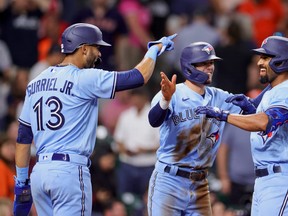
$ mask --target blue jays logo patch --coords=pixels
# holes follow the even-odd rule
[[[205,51],[208,55],[210,55],[212,50],[213,50],[213,47],[210,45],[205,46],[204,49],[203,47],[201,51]]]
[[[217,130],[217,131],[211,134],[206,137],[207,139],[211,140],[212,144],[213,147],[214,145],[219,139],[220,133],[219,135],[219,130]]]

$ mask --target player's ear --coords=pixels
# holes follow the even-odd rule
[[[82,54],[86,55],[88,50],[87,44],[86,46],[85,44],[80,47]]]

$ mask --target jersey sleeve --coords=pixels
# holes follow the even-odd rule
[[[111,72],[99,69],[83,69],[79,75],[79,94],[83,96],[85,98],[102,98],[109,99],[114,98],[115,94],[115,89],[117,76],[116,72]]]

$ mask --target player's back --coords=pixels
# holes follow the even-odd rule
[[[28,84],[27,88],[25,101],[21,115],[19,119],[31,124],[34,137],[34,142],[37,149],[37,154],[42,153],[54,152],[71,153],[76,153],[89,156],[91,153],[95,143],[95,134],[98,116],[98,112],[97,97],[111,98],[113,86],[111,81],[114,75],[101,70],[89,69],[80,69],[71,65],[63,67],[58,66],[48,68]],[[106,91],[99,92],[101,84]]]

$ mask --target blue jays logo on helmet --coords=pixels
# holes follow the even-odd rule
[[[212,45],[208,43],[204,42],[195,42],[197,43],[192,43],[183,49],[180,60],[181,68],[181,72],[184,77],[190,81],[193,82],[201,84],[205,84],[208,79],[209,79],[209,75],[203,72],[196,69],[194,65],[194,64],[199,63],[205,62],[211,60],[220,60],[222,59],[216,56],[215,51]]]
[[[280,36],[270,36],[263,40],[262,44],[260,48],[254,49],[252,51],[259,55],[262,55],[271,57],[271,59],[269,63],[269,65],[274,72],[277,73],[288,72],[288,51],[287,53],[288,47],[288,38]]]
[[[210,55],[212,50],[214,50],[212,46],[210,44],[206,46],[201,50],[204,51],[209,55]]]

